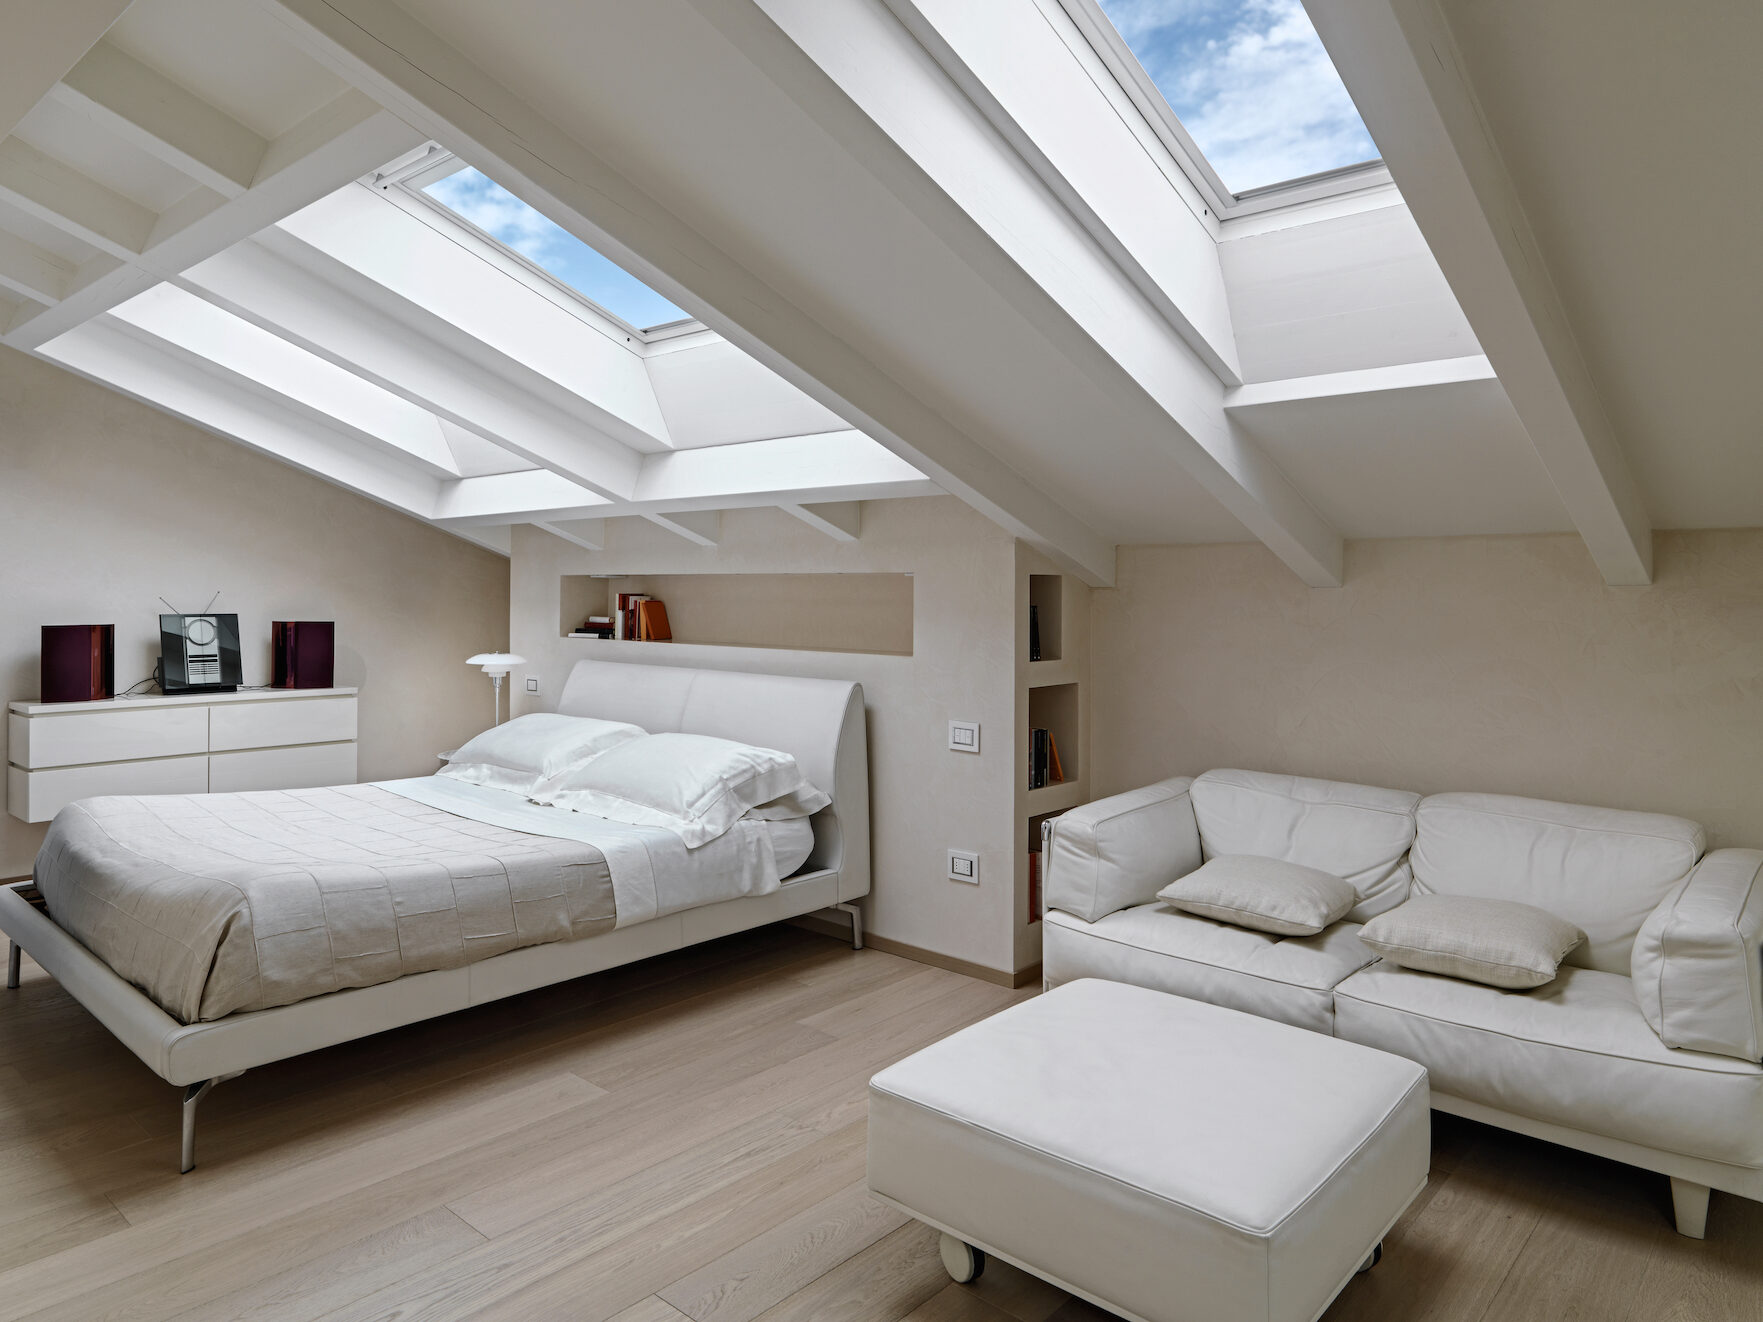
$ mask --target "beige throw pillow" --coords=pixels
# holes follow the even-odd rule
[[[1357,901],[1353,885],[1330,873],[1277,859],[1246,855],[1228,855],[1215,858],[1157,892],[1158,898],[1178,909],[1242,927],[1282,935],[1313,935],[1343,917]]]
[[[1370,920],[1358,934],[1363,943],[1401,967],[1451,976],[1506,989],[1530,989],[1552,982],[1564,957],[1586,938],[1581,930],[1542,909],[1513,901],[1423,893]]]

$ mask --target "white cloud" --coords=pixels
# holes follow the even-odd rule
[[[1241,191],[1374,158],[1377,152],[1299,0],[1102,0],[1104,8],[1228,187]]]
[[[557,255],[564,235],[555,224],[474,169],[467,168],[430,185],[427,191],[460,216],[540,265],[545,265],[547,258]]]

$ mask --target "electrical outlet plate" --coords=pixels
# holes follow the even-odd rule
[[[979,884],[979,854],[975,851],[948,849],[948,879],[975,885]]]
[[[950,720],[949,725],[949,739],[948,746],[951,750],[977,754],[980,750],[980,724],[975,721],[962,721]]]
[[[540,683],[538,677],[527,677],[525,683],[525,688],[528,693],[538,693],[540,690]]]

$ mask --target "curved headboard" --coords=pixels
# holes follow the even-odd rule
[[[840,872],[840,899],[850,899],[869,891],[869,806],[866,732],[861,684],[849,681],[584,660],[574,664],[557,705],[559,713],[629,722],[652,733],[681,732],[704,734],[783,751],[794,757],[806,777],[831,797],[833,803],[814,816],[815,846],[807,866]]]

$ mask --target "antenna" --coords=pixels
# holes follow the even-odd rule
[[[162,595],[158,599],[162,601],[168,608],[172,614],[183,614],[167,600]]]
[[[221,594],[221,590],[217,590],[199,614],[206,615],[211,607]]]

